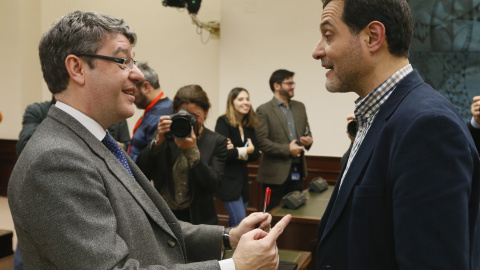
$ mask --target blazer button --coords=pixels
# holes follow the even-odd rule
[[[168,240],[167,242],[169,246],[173,248],[176,244],[176,242],[172,240]]]

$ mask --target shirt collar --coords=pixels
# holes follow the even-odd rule
[[[285,103],[276,97],[274,97],[276,101],[278,106],[285,106],[286,108],[286,103]],[[288,103],[289,105],[289,102]]]
[[[106,130],[103,129],[100,124],[99,124],[94,120],[76,109],[66,104],[59,101],[57,101],[55,105],[58,108],[70,115],[83,125],[88,130],[100,141],[102,141],[106,134]]]
[[[377,113],[381,106],[388,98],[393,91],[401,80],[406,76],[413,70],[412,66],[411,67],[410,63],[396,72],[376,88],[363,99],[358,98],[355,102],[356,104],[356,108],[354,112],[358,122],[361,127],[373,116]]]

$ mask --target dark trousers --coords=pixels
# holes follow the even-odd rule
[[[267,207],[267,211],[269,211],[273,208],[279,205],[284,195],[288,194],[289,192],[296,191],[302,191],[303,189],[303,178],[302,176],[300,180],[292,180],[291,175],[290,173],[289,175],[284,183],[280,185],[268,184],[263,184],[263,194],[265,194],[265,191],[268,186],[271,190],[271,196],[269,205]]]

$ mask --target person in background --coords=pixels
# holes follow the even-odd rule
[[[311,56],[319,61],[326,70],[326,89],[333,93],[355,92],[360,97],[356,100],[354,113],[358,122],[358,130],[347,163],[341,171],[329,202],[318,227],[318,245],[316,251],[317,269],[407,269],[411,270],[430,269],[479,269],[480,257],[480,162],[474,143],[464,122],[457,109],[437,91],[423,81],[418,72],[411,67],[408,57],[413,30],[413,23],[409,5],[406,0],[324,0],[320,23],[321,38]]]
[[[291,219],[288,215],[270,230],[271,214],[253,213],[236,227],[231,229],[218,226],[195,225],[177,220],[161,197],[133,161],[106,131],[109,126],[122,121],[134,114],[133,95],[136,84],[144,80],[143,73],[135,66],[133,46],[136,41],[136,35],[123,20],[95,12],[74,11],[62,17],[42,36],[39,46],[39,54],[44,78],[50,91],[58,102],[49,109],[48,115],[38,127],[16,162],[8,184],[8,201],[24,262],[25,269],[170,269],[249,269],[274,268],[279,264],[276,240]],[[220,260],[222,251],[231,247],[237,247],[231,259]]]
[[[145,80],[136,84],[136,87],[134,93],[136,108],[145,110],[143,116],[139,119],[135,125],[131,142],[125,146],[125,148],[130,157],[135,161],[142,150],[151,142],[155,135],[160,116],[169,115],[173,112],[171,100],[166,96],[164,91],[161,89],[157,73],[145,62],[140,62],[137,66],[144,75]]]
[[[184,110],[197,121],[191,128],[191,133],[189,124],[187,132],[191,134],[185,138],[173,138],[171,130],[172,121],[170,116],[161,116],[158,125],[158,133],[147,148],[142,151],[137,160],[137,164],[147,177],[153,180],[154,185],[172,211],[179,220],[190,222],[194,224],[218,224],[218,218],[214,203],[214,194],[220,185],[224,169],[227,152],[227,141],[225,137],[210,130],[203,125],[207,117],[210,107],[210,102],[206,93],[199,85],[187,85],[178,90],[173,100],[173,109],[176,114]]]
[[[248,162],[257,160],[260,155],[258,147],[254,146],[258,144],[255,134],[254,127],[258,126],[259,122],[251,104],[249,93],[246,89],[238,87],[232,89],[229,94],[227,100],[226,113],[218,118],[215,127],[215,131],[228,139],[228,148],[226,161],[220,189],[216,192],[215,196],[222,200],[224,206],[229,216],[229,227],[238,225],[246,216],[249,198],[249,191],[247,161]]]
[[[258,147],[262,153],[258,171],[258,181],[263,183],[263,190],[270,186],[271,192],[271,196],[270,203],[267,207],[267,211],[271,209],[279,204],[283,196],[290,192],[303,190],[303,180],[307,174],[304,150],[309,150],[313,142],[312,135],[304,104],[298,101],[293,100],[295,87],[294,77],[294,73],[283,69],[279,69],[272,73],[269,82],[270,88],[274,95],[272,100],[259,106],[256,110],[260,124],[255,130],[258,141]]]
[[[478,152],[480,152],[480,96],[477,96],[473,97],[473,103],[471,104],[471,108],[472,116],[471,120],[468,124],[468,127],[474,140],[476,147]]]

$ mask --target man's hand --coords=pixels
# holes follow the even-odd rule
[[[255,229],[243,235],[232,257],[234,261],[236,270],[246,270],[269,269],[278,269],[279,260],[278,249],[276,245],[276,241],[292,218],[291,215],[286,215],[271,229],[269,233],[259,229]]]
[[[313,142],[313,138],[309,136],[301,136],[300,138],[300,142],[305,146],[310,146]]]
[[[475,96],[473,99],[473,104],[472,102],[471,109],[472,115],[474,118],[475,122],[477,122],[480,126],[480,96]]]
[[[232,143],[230,138],[227,138],[227,150],[233,149],[234,147],[234,145]]]
[[[177,146],[181,149],[188,149],[193,147],[196,146],[197,142],[197,139],[193,128],[192,126],[190,137],[189,137],[182,139],[175,139],[175,142]]]
[[[304,146],[300,146],[298,145],[296,140],[292,140],[289,146],[290,155],[296,157],[300,157],[302,152],[304,151]]]
[[[172,121],[170,120],[170,116],[166,115],[159,117],[159,122],[157,126],[158,134],[157,132],[156,139],[156,146],[162,144],[165,139],[165,133],[169,132]]]
[[[254,152],[255,148],[255,147],[252,142],[250,138],[247,139],[248,143],[247,150],[247,154],[250,154]]]
[[[229,236],[230,240],[230,244],[232,247],[236,247],[242,235],[253,230],[257,227],[267,232],[271,231],[270,230],[270,225],[272,217],[271,215],[267,213],[255,212],[244,218],[238,226],[231,229]]]

